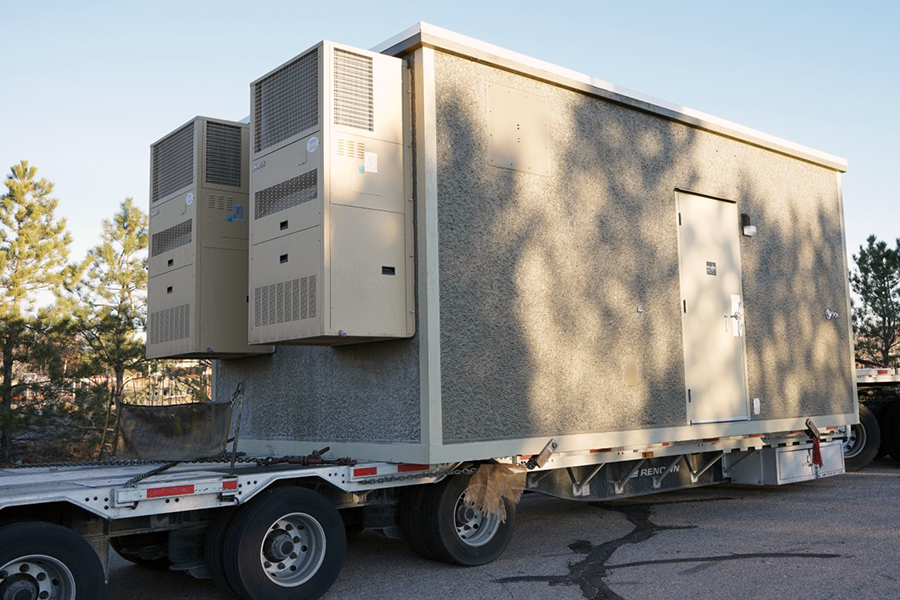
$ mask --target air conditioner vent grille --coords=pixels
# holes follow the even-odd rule
[[[319,97],[318,82],[319,78],[318,49],[314,49],[256,84],[254,91],[254,151],[258,152],[317,125],[319,121],[318,95]]]
[[[152,146],[151,201],[156,202],[174,192],[193,183],[193,171],[194,123],[192,122]]]
[[[187,220],[162,231],[153,234],[151,244],[151,256],[156,256],[192,242],[192,218]]]
[[[257,191],[254,196],[255,204],[254,219],[258,219],[310,201],[317,197],[317,170],[314,169],[303,174],[265,189]]]
[[[217,194],[207,194],[207,206],[209,209],[220,210],[225,210],[232,213],[234,206],[234,197]]]
[[[337,155],[353,158],[357,158],[361,160],[365,160],[365,143],[362,141],[346,140],[338,137],[337,142]]]
[[[242,180],[241,155],[241,143],[242,133],[241,128],[237,126],[213,122],[208,122],[207,126],[205,174],[207,183],[240,187]]]
[[[254,291],[254,326],[259,327],[309,319],[316,317],[316,275],[305,277],[258,287]]]
[[[153,312],[149,315],[148,342],[151,345],[164,343],[190,337],[190,320],[191,304],[182,305]]]
[[[370,131],[374,129],[373,58],[336,48],[334,52],[334,124],[355,127]]]

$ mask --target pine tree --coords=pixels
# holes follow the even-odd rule
[[[146,253],[148,245],[148,216],[134,204],[133,198],[126,198],[112,219],[103,221],[100,244],[91,249],[78,271],[77,281],[72,288],[78,303],[74,310],[79,330],[97,372],[110,372],[114,376],[107,416],[111,413],[112,407],[122,399],[126,373],[135,369],[145,360],[145,344],[139,333],[145,329],[147,276]]]
[[[857,269],[851,275],[851,285],[862,304],[852,312],[856,336],[857,356],[889,367],[897,360],[897,351],[900,346],[900,239],[896,240],[896,248],[889,248],[886,242],[877,240],[874,235],[867,237],[867,246],[860,246],[859,253],[853,256]]]
[[[14,383],[14,365],[27,360],[29,345],[26,341],[35,324],[35,302],[38,292],[49,290],[57,292],[63,282],[71,236],[66,229],[64,219],[57,220],[54,214],[59,200],[51,197],[53,184],[45,179],[36,180],[37,169],[24,160],[12,167],[5,181],[7,191],[0,199],[0,304],[0,358],[2,362],[0,385],[0,460],[10,460],[12,456],[12,437],[23,424],[22,412],[14,410],[16,393],[21,384]]]

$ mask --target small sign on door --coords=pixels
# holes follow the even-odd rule
[[[707,275],[715,276],[717,275],[716,264],[715,262],[711,262],[707,261],[706,264],[706,271]]]

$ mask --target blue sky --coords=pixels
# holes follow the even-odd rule
[[[6,174],[12,164],[26,158],[56,185],[55,194],[74,237],[73,257],[79,257],[98,240],[101,219],[109,217],[126,196],[148,203],[149,144],[197,114],[240,120],[249,113],[249,82],[323,38],[368,48],[422,20],[653,96],[702,111],[848,159],[849,171],[843,178],[849,252],[854,252],[870,233],[891,241],[900,235],[900,193],[891,176],[900,169],[900,2],[757,1],[751,2],[604,2],[369,2],[205,1],[105,2],[38,1],[14,4],[0,0],[4,23],[0,51],[4,72],[0,89],[0,168]]]

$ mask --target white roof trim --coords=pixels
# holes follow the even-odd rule
[[[640,108],[704,129],[727,135],[784,153],[795,155],[803,159],[843,172],[848,168],[846,159],[823,152],[699,111],[627,89],[593,77],[543,61],[423,22],[422,21],[372,48],[372,51],[382,53],[418,36],[428,36],[432,44],[435,38],[519,64],[530,71],[543,71],[551,75],[552,80],[563,78],[593,89],[602,97],[613,97],[628,104],[640,103]]]

